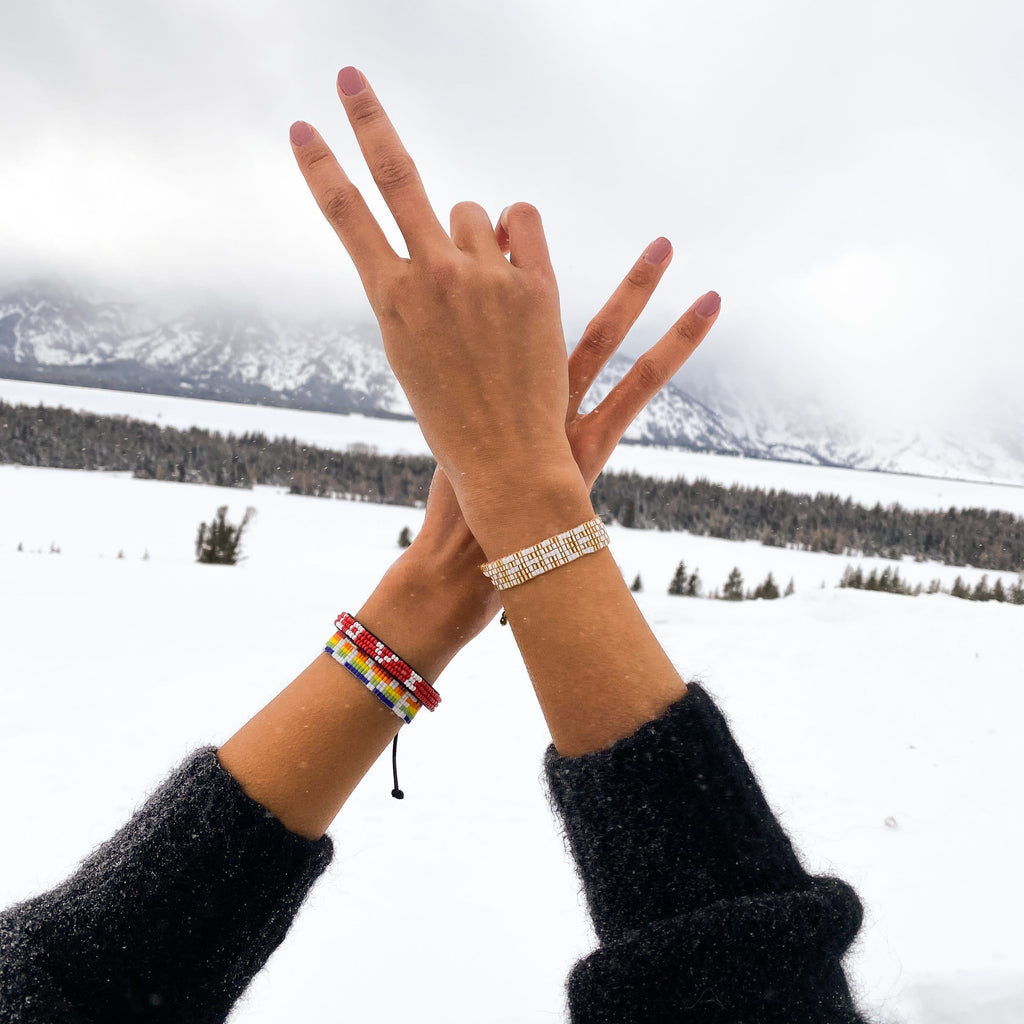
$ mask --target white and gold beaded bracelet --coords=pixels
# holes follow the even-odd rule
[[[609,536],[599,515],[593,519],[567,531],[541,541],[517,552],[478,566],[499,590],[509,589],[587,554],[594,553],[609,545]]]

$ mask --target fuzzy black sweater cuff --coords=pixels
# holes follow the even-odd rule
[[[658,718],[606,750],[564,759],[550,746],[544,763],[552,800],[563,821],[601,948],[576,966],[569,980],[570,1007],[575,1024],[672,1021],[825,1022],[858,1021],[839,962],[859,928],[863,910],[853,890],[839,879],[813,878],[804,871],[789,840],[772,813],[721,712],[701,686],[690,684],[687,695]]]
[[[328,836],[314,843],[287,830],[270,812],[249,798],[219,762],[212,746],[196,751],[166,780],[119,832],[103,844],[63,884],[0,915],[0,1006],[20,1023],[76,1019],[114,1024],[123,1021],[173,1021],[177,1024],[210,1024],[224,1020],[235,1001],[283,939],[308,890],[330,862],[334,850]]]

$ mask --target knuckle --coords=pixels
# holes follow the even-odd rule
[[[685,316],[673,325],[672,332],[674,338],[689,346],[695,345],[700,340],[700,336],[691,317]]]
[[[396,193],[405,190],[415,181],[417,174],[412,160],[407,155],[396,153],[385,153],[375,164],[374,177],[382,192]]]
[[[648,292],[651,288],[652,275],[650,271],[657,269],[649,264],[644,264],[633,267],[625,279],[626,285],[635,291]]]
[[[510,216],[514,215],[518,218],[527,218],[540,219],[540,214],[537,208],[532,204],[525,202],[517,202],[510,207],[509,212]]]
[[[349,218],[357,203],[360,194],[355,188],[331,187],[321,197],[321,206],[324,214],[331,223],[343,223]]]
[[[665,383],[667,379],[660,365],[648,355],[645,354],[637,358],[632,369],[632,374],[639,389],[645,392],[659,390]]]
[[[369,97],[365,97],[362,102],[354,103],[350,109],[349,114],[350,120],[354,127],[363,127],[372,126],[384,119],[384,113],[383,108]]]
[[[404,285],[398,278],[393,278],[377,286],[371,298],[371,304],[375,314],[381,323],[394,323],[401,320],[400,309],[401,298],[405,290]]]
[[[482,214],[486,217],[486,212],[481,205],[473,201],[459,201],[452,207],[451,216],[461,216],[469,214]]]
[[[430,286],[435,293],[444,294],[450,294],[456,290],[459,282],[460,268],[457,261],[446,253],[430,257],[425,268]]]
[[[609,321],[595,317],[588,325],[580,340],[580,344],[584,350],[598,356],[606,356],[610,350],[615,348],[619,341],[617,333]]]

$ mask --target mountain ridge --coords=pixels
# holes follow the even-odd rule
[[[37,281],[0,289],[0,377],[169,395],[412,420],[412,410],[385,357],[377,326],[304,323],[268,315],[256,309],[228,308],[209,303],[171,313],[140,303],[91,299],[68,284]],[[670,381],[627,428],[626,442],[819,465],[1024,483],[1024,445],[1009,431],[1004,442],[972,447],[948,439],[894,434],[886,439],[852,436],[844,423],[830,422],[821,409],[794,415],[794,407],[756,405],[721,388],[704,388],[701,399]],[[597,405],[629,370],[633,359],[617,351],[601,371],[581,407],[584,413]]]

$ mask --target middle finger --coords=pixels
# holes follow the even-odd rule
[[[404,238],[412,260],[452,244],[433,211],[415,165],[402,143],[394,127],[364,76],[355,67],[346,67],[339,73],[337,84],[338,92],[368,167]]]

